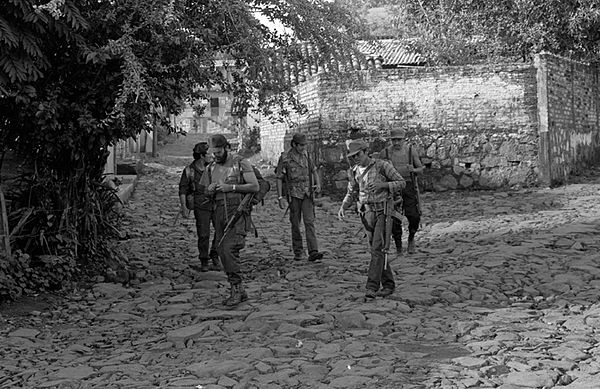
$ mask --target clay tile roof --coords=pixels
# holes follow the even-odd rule
[[[404,42],[394,39],[378,39],[380,40],[366,41],[358,41],[358,50],[367,57],[375,58],[380,57],[384,59],[382,65],[385,67],[408,66],[414,66],[423,65],[425,62],[423,58],[418,54],[407,50]]]

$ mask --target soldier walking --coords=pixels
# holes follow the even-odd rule
[[[259,184],[250,162],[232,152],[230,144],[222,134],[210,136],[210,151],[214,160],[208,167],[200,182],[207,188],[207,193],[214,198],[213,220],[215,227],[215,238],[218,243],[217,251],[230,284],[230,296],[222,302],[227,306],[236,306],[248,298],[243,286],[240,268],[240,252],[245,246],[246,235],[252,224],[249,211],[240,209],[246,194],[256,193],[259,189]]]
[[[389,200],[393,201],[393,194],[403,189],[406,183],[400,174],[389,161],[371,158],[368,153],[368,144],[360,140],[354,140],[349,143],[347,155],[352,166],[349,170],[347,193],[338,212],[338,219],[344,220],[346,211],[356,200],[360,218],[368,236],[371,254],[371,261],[369,267],[366,286],[365,301],[373,300],[377,296],[385,297],[391,295],[395,289],[395,283],[392,269],[386,255],[386,238],[389,244],[390,235],[386,237],[386,221],[387,217],[386,212],[391,210],[387,206]]]
[[[391,144],[380,153],[380,158],[389,160],[402,176],[406,182],[406,187],[402,192],[402,204],[403,213],[408,221],[408,239],[407,252],[410,254],[415,253],[415,235],[420,226],[421,211],[417,175],[422,173],[424,168],[416,148],[407,142],[406,133],[404,129],[393,129],[390,133],[390,140]],[[398,253],[402,253],[402,221],[395,218],[392,232]]]
[[[319,252],[314,223],[315,217],[314,198],[321,190],[320,178],[317,170],[306,150],[307,141],[306,135],[297,133],[293,135],[289,152],[281,157],[276,169],[277,187],[279,207],[285,210],[286,204],[289,208],[289,219],[291,224],[292,242],[292,247],[294,254],[294,260],[302,260],[306,259],[299,222],[304,221],[309,262],[319,260],[323,257],[323,253]]]
[[[220,264],[214,240],[209,252],[210,242],[210,225],[211,221],[213,204],[210,198],[206,194],[206,188],[199,183],[206,168],[211,161],[208,151],[208,142],[200,142],[193,147],[193,155],[194,161],[183,170],[179,184],[180,213],[182,217],[187,218],[190,212],[193,211],[194,215],[198,240],[198,245],[200,265],[200,271],[205,272],[209,270],[220,270]],[[187,196],[191,196],[192,202],[187,204]],[[210,259],[212,263],[209,265]]]

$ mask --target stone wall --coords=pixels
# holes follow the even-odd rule
[[[373,153],[384,147],[390,127],[406,127],[427,168],[420,181],[426,189],[435,190],[513,187],[552,183],[577,167],[598,159],[597,72],[589,66],[571,62],[543,53],[531,64],[484,65],[453,67],[420,67],[359,71],[343,73],[320,73],[299,86],[298,93],[301,101],[308,105],[308,114],[293,117],[285,124],[261,123],[261,136],[263,157],[275,163],[288,142],[291,132],[306,132],[314,141],[311,150],[321,163],[325,187],[331,191],[345,189],[345,170],[348,166],[344,157],[344,141],[351,138],[362,138],[371,142]]]
[[[262,158],[275,164],[283,152],[289,148],[292,132],[297,131],[307,133],[313,144],[318,141],[319,113],[321,109],[319,97],[319,78],[315,76],[300,84],[296,88],[299,97],[302,102],[307,108],[307,114],[303,115],[299,115],[291,110],[292,114],[285,122],[271,121],[267,118],[262,118],[258,125],[260,129],[261,155]]]
[[[573,61],[543,52],[535,59],[538,72],[539,120],[540,148],[540,163],[543,168],[540,173],[544,182],[551,184],[567,183],[569,174],[578,173],[591,164],[600,161],[600,144],[599,133],[600,125],[598,71],[597,67]]]

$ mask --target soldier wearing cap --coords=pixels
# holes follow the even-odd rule
[[[402,193],[402,204],[403,213],[408,221],[408,230],[409,234],[408,239],[407,252],[411,254],[415,252],[415,245],[414,238],[420,224],[420,217],[421,213],[419,201],[418,185],[416,176],[424,171],[417,149],[406,141],[406,133],[404,129],[393,129],[390,133],[390,139],[391,145],[384,149],[380,154],[380,158],[391,161],[394,166],[400,173],[407,183],[405,189]],[[402,253],[402,222],[395,218],[392,232],[398,253]]]
[[[214,161],[209,165],[201,180],[202,184],[206,186],[208,195],[214,198],[213,221],[215,228],[215,240],[222,243],[216,248],[230,284],[230,296],[222,302],[227,306],[235,306],[246,300],[248,296],[243,287],[240,266],[240,252],[245,246],[245,240],[247,232],[251,227],[250,214],[244,213],[231,228],[225,231],[226,226],[234,215],[245,194],[258,192],[259,184],[253,169],[249,161],[231,152],[231,145],[223,135],[219,134],[211,136],[209,153],[212,153]]]
[[[193,211],[195,219],[198,239],[198,245],[200,265],[200,271],[205,272],[209,270],[220,270],[220,262],[216,251],[214,238],[212,246],[209,253],[210,239],[210,225],[213,205],[210,199],[205,192],[205,188],[200,182],[207,165],[212,161],[208,153],[208,142],[200,142],[193,147],[193,155],[194,161],[183,170],[179,184],[180,213],[182,217],[187,218],[190,212]],[[188,205],[186,199],[187,195],[193,195],[193,203]],[[190,205],[191,209],[186,208]]]
[[[368,153],[368,144],[361,140],[349,141],[347,154],[351,167],[348,172],[348,184],[347,193],[338,212],[338,219],[344,220],[346,211],[356,201],[361,221],[367,233],[369,241],[371,256],[366,285],[365,301],[371,300],[378,296],[384,297],[393,293],[395,289],[395,283],[391,266],[385,259],[384,249],[385,245],[385,225],[386,219],[385,208],[389,198],[404,188],[405,182],[400,174],[389,161],[371,158]]]
[[[291,148],[288,153],[281,156],[276,169],[277,187],[279,206],[282,210],[286,208],[286,201],[289,208],[289,219],[291,224],[292,242],[292,247],[294,254],[294,260],[302,260],[306,259],[300,227],[301,219],[304,223],[309,261],[315,261],[323,258],[323,253],[319,252],[314,222],[315,218],[314,198],[321,190],[320,176],[306,149],[307,141],[305,134],[295,133],[291,141]]]

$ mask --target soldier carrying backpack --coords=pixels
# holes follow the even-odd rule
[[[195,219],[198,239],[198,245],[200,265],[199,271],[204,272],[211,270],[217,271],[221,269],[220,263],[215,245],[216,242],[214,238],[209,252],[210,240],[210,225],[212,217],[212,212],[213,204],[210,198],[206,194],[206,189],[200,182],[202,176],[207,166],[211,160],[207,153],[208,149],[208,142],[200,142],[194,146],[193,153],[194,161],[183,170],[179,184],[180,212],[182,217],[187,218],[190,212],[193,211]]]
[[[216,240],[222,243],[218,245],[217,250],[230,285],[230,296],[223,301],[223,305],[234,307],[249,298],[243,286],[240,265],[240,252],[245,246],[245,240],[247,232],[251,227],[250,213],[241,213],[235,222],[229,223],[235,215],[245,195],[259,192],[260,186],[253,168],[248,160],[241,158],[231,151],[231,145],[223,135],[219,134],[211,136],[209,152],[213,155],[214,160],[209,166],[200,183],[207,188],[206,193],[214,199],[213,217]]]

